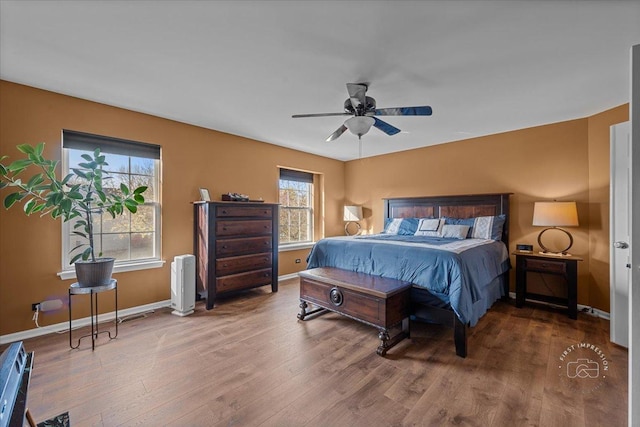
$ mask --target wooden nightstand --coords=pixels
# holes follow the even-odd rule
[[[577,319],[577,262],[583,259],[576,256],[561,256],[549,255],[516,251],[513,253],[516,257],[516,307],[521,308],[524,304],[526,299],[536,300],[561,305],[567,306],[568,310],[568,314],[571,319]],[[531,292],[527,290],[527,278],[528,274],[539,274],[544,282],[545,276],[551,276],[562,281],[566,285],[567,293],[567,298],[562,297]]]

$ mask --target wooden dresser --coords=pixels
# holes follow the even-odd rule
[[[194,251],[196,258],[196,285],[199,296],[206,299],[206,306],[208,310],[213,308],[217,295],[253,288],[270,284],[274,293],[278,290],[278,204],[242,202],[194,202]]]

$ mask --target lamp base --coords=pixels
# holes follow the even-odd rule
[[[348,236],[356,235],[360,235],[361,233],[361,225],[357,222],[347,221],[345,225],[345,234]],[[349,229],[350,224],[355,224],[357,227],[356,233],[352,234]]]
[[[563,229],[556,227],[550,227],[543,230],[539,233],[537,241],[540,247],[543,251],[539,253],[553,255],[565,256],[569,255],[568,250],[572,247],[573,243],[573,239],[571,234],[567,231]],[[556,230],[564,232],[568,236],[569,240],[569,245],[565,248],[558,252],[552,251],[543,245],[542,240],[542,234],[549,230]]]

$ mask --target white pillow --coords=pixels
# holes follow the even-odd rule
[[[466,239],[470,226],[466,225],[461,225],[445,224],[442,228],[441,237],[445,238]]]
[[[416,236],[424,236],[439,237],[441,232],[442,227],[444,224],[444,219],[440,218],[434,219],[420,219],[417,230],[414,234]]]

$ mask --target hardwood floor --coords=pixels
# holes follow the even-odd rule
[[[406,425],[545,426],[627,425],[627,350],[609,343],[608,322],[582,313],[576,322],[548,307],[531,305],[517,310],[512,303],[499,301],[470,332],[468,358],[456,357],[451,330],[444,327],[412,322],[412,337],[391,349],[385,358],[376,355],[377,330],[333,313],[303,322],[297,320],[299,287],[297,279],[280,282],[280,292],[272,294],[267,286],[238,296],[218,300],[215,309],[208,311],[198,302],[196,314],[183,318],[171,315],[169,310],[160,310],[149,316],[122,322],[117,340],[108,341],[102,334],[93,353],[90,341],[83,340],[80,350],[69,350],[66,332],[24,341],[27,351],[36,351],[29,396],[29,408],[37,422],[69,410],[72,426],[162,425],[181,426],[394,426]],[[567,347],[584,342],[597,345],[606,357],[609,370],[595,382],[579,384],[565,376],[560,358]]]

